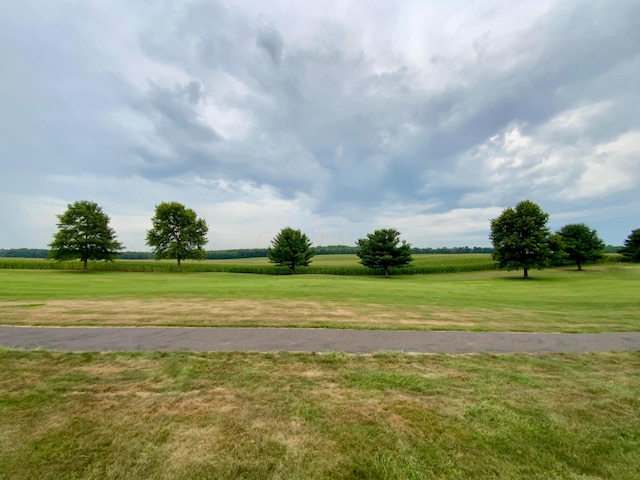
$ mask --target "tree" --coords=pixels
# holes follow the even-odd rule
[[[543,211],[538,205],[528,200],[517,203],[515,209],[510,207],[503,211],[501,215],[491,221],[491,232],[489,237],[492,241],[494,248],[493,258],[498,262],[499,269],[506,268],[510,270],[523,268],[524,278],[528,278],[528,271],[532,268],[541,269],[548,265],[553,255],[553,251],[551,247],[551,235],[547,225],[549,215]]]
[[[152,247],[156,259],[162,259],[166,258],[177,259],[177,270],[181,272],[181,261],[185,259],[203,259],[206,253],[203,247],[207,242],[208,227],[205,220],[197,218],[196,212],[177,202],[164,202],[156,206],[155,215],[152,219],[153,226],[147,233],[146,244]]]
[[[551,253],[549,259],[548,264],[552,266],[561,266],[566,265],[566,255],[563,249],[564,241],[563,243],[562,237],[558,231],[550,235],[548,243]]]
[[[293,275],[297,266],[309,266],[311,258],[315,255],[315,250],[311,247],[312,244],[308,237],[299,230],[295,230],[289,227],[284,227],[272,241],[267,253],[270,262],[275,263],[280,266],[284,265],[288,266]]]
[[[411,249],[411,245],[400,239],[400,233],[394,229],[380,229],[368,234],[366,238],[362,238],[357,240],[356,244],[358,248],[357,254],[360,259],[360,263],[367,267],[375,269],[384,269],[385,277],[389,277],[391,267],[400,267],[409,264],[412,260]]]
[[[596,230],[592,230],[586,224],[570,224],[566,225],[558,232],[562,241],[562,247],[565,257],[577,265],[578,270],[582,270],[582,265],[586,263],[596,261],[602,258],[605,244],[599,237]]]
[[[640,229],[634,229],[626,239],[623,247],[620,252],[625,260],[635,262],[640,262]]]
[[[83,271],[88,271],[88,260],[104,260],[113,261],[123,247],[116,239],[115,231],[109,226],[109,218],[96,203],[88,201],[78,201],[73,204],[69,204],[66,211],[62,214],[57,216],[59,220],[57,226],[59,230],[54,236],[53,242],[49,244],[50,248],[49,257],[58,260],[80,259],[83,263]]]

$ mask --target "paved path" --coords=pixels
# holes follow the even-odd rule
[[[18,327],[0,326],[0,346],[29,349],[49,349],[65,351],[129,351],[133,350],[240,351],[310,351],[317,352],[340,351],[352,353],[369,353],[381,351],[464,353],[484,352],[493,353],[532,353],[551,352],[572,353],[625,350],[640,350],[640,333],[576,334],[505,333],[491,332],[439,332],[325,329],[251,328],[107,327]]]

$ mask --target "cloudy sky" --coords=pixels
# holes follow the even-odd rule
[[[208,249],[265,247],[282,226],[304,230],[316,245],[349,244],[377,228],[394,227],[414,246],[489,246],[489,220],[523,199],[535,200],[549,215],[553,231],[568,223],[584,222],[598,231],[606,243],[619,245],[640,222],[640,7],[638,0],[518,0],[293,1],[153,0],[25,0],[0,2],[0,175],[0,248],[46,247],[56,230],[56,216],[75,200],[95,200],[110,217],[120,240],[130,250],[147,250],[144,241],[156,203],[178,200],[206,219],[210,227]]]

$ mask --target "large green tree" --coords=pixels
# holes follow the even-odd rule
[[[634,229],[626,239],[623,247],[620,251],[624,259],[629,261],[636,262],[640,262],[640,229]]]
[[[155,215],[152,219],[152,227],[147,233],[146,243],[152,248],[156,259],[177,259],[177,270],[181,272],[181,261],[187,259],[204,259],[206,254],[204,247],[207,242],[208,227],[205,220],[198,218],[194,210],[187,208],[179,202],[164,202],[156,206]]]
[[[281,266],[284,265],[288,266],[293,275],[297,266],[309,266],[312,257],[315,255],[315,250],[312,248],[312,244],[307,235],[298,230],[288,227],[284,227],[273,239],[267,253],[269,261]]]
[[[551,247],[551,235],[547,225],[549,215],[543,211],[537,204],[528,200],[525,200],[517,204],[515,208],[510,207],[504,210],[501,215],[491,221],[491,232],[489,237],[493,243],[494,249],[493,257],[498,263],[499,268],[506,268],[510,270],[522,268],[524,272],[524,278],[528,278],[528,271],[532,268],[541,269],[548,265],[553,255],[553,251]]]
[[[572,262],[576,263],[578,270],[582,270],[582,264],[596,261],[602,258],[605,245],[598,235],[596,230],[591,229],[586,225],[582,223],[578,224],[570,224],[566,225],[558,232],[561,238],[564,257]]]
[[[88,260],[105,260],[110,261],[114,260],[123,247],[116,239],[115,231],[109,226],[109,218],[96,203],[82,200],[68,205],[67,210],[62,214],[57,216],[59,221],[57,225],[58,229],[50,246],[49,257],[58,260],[80,259],[83,263],[83,271],[88,271]]]
[[[358,239],[356,243],[358,249],[357,254],[360,259],[360,263],[365,266],[374,269],[384,269],[385,277],[389,277],[391,267],[402,267],[412,262],[411,245],[405,241],[400,239],[400,233],[394,229],[380,229],[368,234],[365,238]]]

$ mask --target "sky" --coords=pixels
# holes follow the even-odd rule
[[[157,203],[177,200],[209,223],[208,249],[263,248],[286,225],[304,231],[315,245],[351,244],[377,228],[396,228],[415,247],[489,246],[489,222],[507,208],[529,198],[549,214],[552,232],[569,223],[587,223],[607,244],[620,245],[640,221],[640,3],[636,0],[533,0],[367,1],[217,0],[25,0],[0,2],[0,248],[46,248],[56,231],[57,216],[78,199],[100,204],[127,250],[149,250],[144,241]]]

